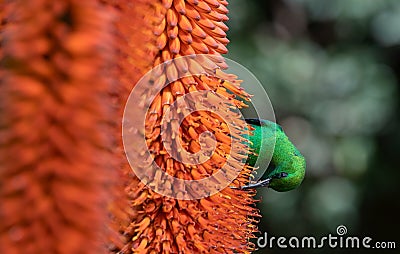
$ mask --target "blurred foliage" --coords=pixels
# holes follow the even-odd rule
[[[330,233],[336,234],[336,227],[342,224],[347,226],[350,235],[372,237],[374,241],[395,241],[400,245],[398,229],[400,209],[398,180],[400,176],[399,160],[400,142],[399,86],[400,74],[400,0],[260,0],[256,1],[230,0],[230,53],[228,57],[240,63],[252,71],[264,86],[275,109],[277,121],[307,159],[307,174],[302,186],[297,190],[286,193],[277,193],[268,189],[259,190],[262,201],[259,205],[263,215],[260,225],[260,232],[267,232],[272,236],[325,236]],[[283,253],[277,248],[270,250],[261,250],[257,253]],[[296,252],[317,253],[322,251],[305,249]]]

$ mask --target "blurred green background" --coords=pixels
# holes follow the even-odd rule
[[[274,107],[277,121],[307,159],[307,171],[305,180],[299,189],[285,193],[278,193],[268,189],[259,190],[261,200],[259,207],[263,215],[260,225],[260,232],[268,232],[268,236],[326,236],[330,233],[336,236],[336,226],[345,225],[348,230],[347,236],[370,236],[374,241],[394,241],[398,252],[400,245],[400,105],[399,101],[400,59],[400,0],[230,0],[229,40],[231,40],[228,57],[240,63],[253,72],[264,86]],[[362,253],[366,250],[325,249],[321,250],[301,249],[295,253],[334,253],[341,252]],[[285,253],[294,251],[278,249],[274,243],[275,249],[261,249],[255,253]]]

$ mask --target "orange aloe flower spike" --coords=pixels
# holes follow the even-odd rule
[[[46,0],[33,0],[29,1],[0,1],[2,26],[1,30],[0,142],[0,253],[101,253],[104,249],[105,226],[109,218],[106,209],[111,195],[107,188],[114,180],[113,169],[116,165],[112,150],[115,142],[110,134],[116,132],[113,122],[115,113],[109,99],[111,83],[107,69],[113,65],[112,32],[112,17],[101,4],[94,0],[62,0],[58,1]]]
[[[245,105],[236,96],[249,99],[249,95],[241,88],[236,76],[222,72],[220,68],[226,68],[226,64],[221,55],[227,52],[226,24],[222,23],[228,20],[227,1],[209,0],[164,0],[160,1],[142,0],[136,2],[148,8],[128,8],[128,1],[106,1],[120,4],[119,9],[129,9],[131,14],[124,24],[121,20],[118,24],[125,40],[137,46],[133,50],[142,50],[136,56],[129,55],[129,50],[124,51],[130,57],[120,58],[121,66],[134,66],[121,68],[120,75],[126,78],[126,84],[133,85],[145,72],[163,62],[172,60],[163,71],[154,77],[153,88],[161,88],[180,74],[190,71],[203,74],[182,78],[166,86],[155,99],[146,118],[146,142],[156,163],[170,174],[183,179],[197,179],[208,174],[214,174],[224,162],[229,152],[230,140],[229,134],[239,138],[240,133],[228,133],[225,121],[208,112],[192,114],[185,118],[180,127],[179,139],[185,149],[198,150],[196,139],[205,129],[214,133],[220,142],[210,160],[198,166],[187,165],[173,159],[166,151],[161,139],[159,130],[162,117],[175,100],[185,94],[211,88],[215,95],[215,101],[226,95],[228,90],[231,94],[232,107]],[[135,177],[125,179],[126,189],[132,212],[129,217],[129,226],[121,226],[120,231],[124,241],[124,246],[115,248],[113,252],[130,253],[249,253],[255,248],[249,241],[257,230],[254,218],[260,215],[254,205],[254,191],[244,191],[227,188],[212,196],[196,200],[182,200],[165,197],[146,186]],[[245,184],[253,169],[246,165],[233,184]],[[182,59],[178,57],[209,52],[212,56],[199,61]],[[122,104],[130,92],[120,93],[119,99]],[[203,116],[212,119],[212,124],[203,125],[202,120]],[[122,11],[119,15],[124,20],[126,14]],[[130,38],[138,38],[140,43],[133,42]],[[161,181],[161,175],[153,176]],[[126,163],[123,168],[129,168]],[[165,185],[166,189],[173,187]],[[188,109],[181,108],[182,112]]]

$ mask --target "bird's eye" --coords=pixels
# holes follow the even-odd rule
[[[285,172],[281,172],[280,174],[280,178],[286,177],[289,175]]]
[[[289,175],[285,172],[280,172],[282,173],[278,173],[272,176],[272,178],[278,179],[283,178],[288,176]]]

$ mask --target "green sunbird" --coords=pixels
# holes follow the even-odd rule
[[[248,185],[240,187],[239,189],[248,189],[262,187],[269,187],[280,192],[288,191],[294,189],[300,185],[304,178],[305,174],[306,162],[304,157],[291,142],[283,131],[282,127],[275,123],[267,120],[259,119],[245,119],[248,124],[255,129],[250,131],[252,135],[246,135],[250,148],[253,153],[250,153],[247,159],[246,163],[254,167],[258,159],[258,165],[266,166],[269,161],[268,167],[258,182],[250,183]],[[271,157],[271,153],[273,150],[272,159]],[[273,146],[275,140],[275,148]]]

